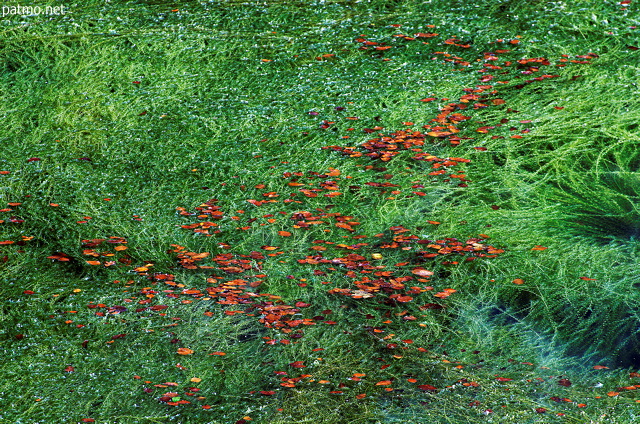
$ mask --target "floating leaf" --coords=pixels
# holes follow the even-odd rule
[[[392,381],[390,380],[383,380],[376,383],[376,386],[391,385],[392,383]]]
[[[414,268],[412,271],[413,274],[424,278],[432,276],[434,273],[431,271],[427,270],[423,268]]]

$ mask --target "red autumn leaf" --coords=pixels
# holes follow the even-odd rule
[[[303,363],[303,361],[295,361],[291,363],[288,364],[291,366],[295,368],[302,368],[306,367]]]
[[[412,270],[412,273],[415,275],[426,278],[432,276],[434,273],[431,271],[427,270],[423,268],[416,268]]]
[[[350,225],[345,223],[339,222],[334,225],[337,227],[342,228],[347,230],[351,232],[355,231],[354,230]]]
[[[377,386],[390,385],[393,383],[389,380],[382,380],[384,381],[380,381],[376,383]]]
[[[431,97],[427,98],[421,99],[422,102],[430,102],[436,100],[436,98],[434,97]]]
[[[596,365],[592,367],[594,368],[592,369],[596,370],[609,369],[609,367],[600,365]]]
[[[504,382],[508,381],[512,381],[514,379],[502,377],[498,377],[497,376],[496,381]]]
[[[176,392],[168,392],[164,394],[158,399],[161,402],[169,402],[174,398],[179,396],[180,395]]]
[[[273,391],[260,391],[259,393],[263,395],[265,395],[270,396],[275,394],[277,392]]]
[[[37,157],[32,157],[28,159],[27,158],[27,162],[40,161],[41,159]]]
[[[74,370],[75,370],[73,366],[68,366],[63,370],[66,372],[74,372]]]
[[[563,379],[558,380],[558,384],[565,387],[570,387],[572,384],[570,380],[565,378],[561,378]]]
[[[91,423],[95,422],[95,419],[89,418],[85,418],[81,419],[81,422],[86,423]]]
[[[412,301],[414,299],[410,296],[400,296],[394,299],[398,302],[404,303]]]
[[[582,276],[584,277],[578,277],[582,280],[589,281],[596,281],[596,279],[586,277]]]
[[[46,258],[58,261],[70,261],[70,257],[64,253],[62,252],[58,252]]]
[[[278,231],[278,235],[285,237],[288,237],[292,235],[290,232],[286,231]]]
[[[436,391],[439,389],[431,385],[426,384],[422,385],[418,385],[417,387],[422,390],[429,391]]]
[[[163,310],[168,308],[168,305],[155,305],[150,308],[153,311],[158,311]]]
[[[536,245],[535,247],[530,250],[537,251],[543,251],[547,249],[547,247],[544,247],[540,245]]]

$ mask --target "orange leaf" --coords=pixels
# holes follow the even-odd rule
[[[428,277],[433,275],[433,272],[425,269],[423,268],[416,268],[412,270],[412,272],[413,274],[421,277]]]
[[[114,250],[118,251],[122,251],[127,249],[127,247],[125,246],[119,245],[114,248]]]
[[[543,251],[547,249],[547,247],[539,246],[541,245],[536,245],[535,247],[530,250],[539,251]]]
[[[91,260],[93,261],[87,261],[86,260],[87,264],[92,265],[99,265],[102,263],[99,261],[95,261]]]
[[[377,386],[390,385],[393,383],[389,380],[382,380],[384,381],[380,381],[376,383]]]
[[[178,348],[177,353],[181,355],[189,355],[194,353],[194,351],[188,348]]]
[[[284,237],[288,237],[292,235],[290,232],[286,231],[278,231],[278,233],[279,235]]]
[[[342,228],[347,230],[351,232],[355,231],[354,230],[351,226],[345,223],[343,223],[339,222],[334,225],[337,227]]]
[[[524,284],[524,280],[519,278],[517,278],[512,281],[515,284],[520,285]]]
[[[404,303],[412,301],[414,299],[410,296],[400,296],[394,299],[398,302]]]

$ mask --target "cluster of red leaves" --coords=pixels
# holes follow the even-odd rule
[[[185,208],[181,207],[176,208],[179,214],[183,216],[195,216],[200,219],[214,219],[218,220],[224,218],[224,213],[220,210],[220,206],[217,206],[218,199],[212,199],[195,208],[196,212],[187,212]],[[212,235],[209,231],[209,229],[218,227],[217,223],[210,221],[204,221],[191,224],[183,225],[180,227],[187,229],[191,229],[196,233],[202,234],[208,236]],[[214,230],[213,233],[219,233],[219,230]]]
[[[16,210],[12,209],[23,204],[19,202],[9,202],[5,208],[0,209],[0,217],[4,217],[0,220],[0,224],[13,225],[19,225],[24,223],[24,219],[12,213]],[[26,245],[26,243],[35,237],[32,236],[21,235],[11,240],[0,240],[0,246],[14,245],[19,247],[17,253],[23,253],[22,247]],[[0,257],[0,263],[8,262],[9,258],[8,254]],[[8,174],[10,171],[0,171],[0,175]],[[10,215],[4,218],[5,214],[9,214]]]
[[[127,245],[127,240],[122,237],[112,236],[107,239],[98,239],[82,240],[82,255],[96,259],[86,260],[87,264],[95,266],[100,265],[107,267],[116,265],[118,262],[124,265],[130,265],[132,261],[131,257],[125,253],[121,253],[128,249]],[[65,254],[58,254],[62,258],[50,257],[49,258],[63,261],[67,258]],[[109,248],[104,250],[105,243]],[[95,248],[101,247],[100,252]],[[99,260],[97,260],[103,258],[105,259]]]
[[[335,271],[336,267],[347,269],[345,276],[353,280],[354,287],[329,289],[329,293],[349,296],[355,299],[365,299],[384,294],[383,302],[391,304],[412,302],[414,296],[433,289],[433,287],[411,286],[408,290],[405,283],[415,280],[419,283],[428,283],[433,272],[418,265],[426,260],[441,256],[456,255],[468,262],[480,257],[492,258],[505,251],[483,243],[486,238],[472,238],[463,243],[454,238],[433,241],[424,239],[414,235],[406,234],[409,230],[401,226],[390,228],[394,234],[391,240],[374,245],[378,249],[397,249],[404,250],[416,248],[410,261],[395,264],[393,267],[372,263],[383,257],[380,253],[371,254],[371,259],[356,253],[351,253],[343,257],[325,258],[320,252],[297,260],[302,264],[327,266],[329,271]],[[360,243],[353,245],[337,245],[336,247],[354,250],[371,247],[369,243]],[[446,289],[433,295],[443,299],[457,290]],[[321,251],[327,249],[322,246],[314,246],[310,249]],[[447,260],[443,264],[454,265],[460,262]],[[403,271],[403,267],[413,264],[410,271]],[[332,242],[316,241],[315,243],[336,245]],[[322,271],[316,271],[316,275],[327,275]]]
[[[472,101],[474,109],[480,109],[495,105],[503,105],[506,101],[499,97],[500,91],[515,89],[519,90],[530,84],[550,79],[560,78],[559,74],[547,73],[522,81],[523,76],[534,75],[541,72],[542,68],[553,65],[549,59],[542,57],[501,60],[501,55],[513,56],[513,48],[517,48],[521,40],[517,37],[511,40],[499,39],[494,44],[507,44],[510,48],[500,48],[484,52],[481,57],[474,59],[466,59],[448,51],[435,51],[431,53],[434,60],[442,58],[443,62],[460,66],[461,70],[479,65],[477,71],[481,74],[478,87],[463,89],[468,94],[462,95],[458,103],[450,103],[440,108],[440,112],[434,121],[438,126],[425,125],[424,128],[430,130],[427,134],[440,138],[448,138],[451,144],[458,145],[462,139],[472,139],[472,137],[460,137],[457,123],[470,118],[453,111],[466,109]],[[422,39],[433,38],[440,41],[440,45],[447,48],[457,47],[456,51],[464,51],[470,48],[471,44],[460,40],[456,37],[436,38],[439,34],[435,33],[417,33],[412,36],[397,34],[392,37],[401,42],[420,42],[429,44]],[[590,64],[592,59],[599,58],[597,54],[590,52],[586,54],[576,55],[573,59],[568,55],[562,54],[554,67],[561,68],[571,64]],[[383,49],[377,48],[384,42],[374,42],[359,36],[355,41],[361,44],[360,50],[368,50],[371,45],[377,50],[390,50],[393,46],[387,46]],[[388,153],[380,155],[380,159],[388,161],[398,153],[392,150]],[[484,134],[490,129],[497,128],[506,122],[497,125],[481,127],[477,131]],[[500,77],[497,83],[504,88],[499,90],[492,85],[485,84]],[[435,96],[421,100],[427,102],[437,100]],[[522,135],[513,135],[512,138],[522,138]],[[581,76],[572,76],[573,81]],[[509,108],[506,112],[517,112]],[[493,138],[503,138],[498,135]],[[385,61],[392,60],[385,57]],[[491,74],[496,71],[498,75]],[[386,53],[381,51],[376,54]],[[562,106],[555,109],[561,110]]]
[[[296,307],[284,304],[279,304],[274,301],[267,301],[256,305],[256,307],[261,313],[259,322],[268,328],[275,328],[284,333],[290,333],[292,329],[301,325],[315,325],[315,321],[309,318],[299,319],[293,319],[293,315],[298,315],[300,312],[300,307],[307,307],[312,305],[300,301],[296,302]],[[300,338],[302,334],[300,331],[295,338]]]
[[[458,158],[440,158],[424,151],[418,146],[422,146],[427,135],[417,131],[411,131],[405,130],[395,132],[387,136],[382,135],[378,138],[372,139],[360,145],[360,151],[353,147],[345,147],[334,145],[322,147],[325,149],[331,149],[349,157],[355,158],[363,156],[367,156],[372,159],[387,162],[397,155],[403,150],[411,150],[414,154],[412,159],[420,161],[432,162],[433,171],[428,174],[433,176],[446,174],[448,168],[458,165],[460,163],[469,163],[470,159]],[[431,129],[434,130],[427,134],[436,137],[444,137],[454,133],[451,131],[439,131],[443,128],[438,126]],[[460,174],[450,173],[449,178],[459,179],[461,182],[459,186],[466,186],[465,182],[467,181],[464,174]],[[378,183],[373,186],[386,187],[398,187],[397,185],[389,183]],[[444,183],[451,180],[445,179]]]
[[[335,220],[334,226],[351,232],[355,231],[354,227],[360,225],[360,222],[354,221],[354,216],[346,216],[339,213],[330,213],[322,211],[320,213],[316,214],[306,211],[298,211],[300,212],[295,212],[291,215],[291,219],[294,221],[293,228],[297,229],[300,228],[308,228],[315,225],[328,224],[333,220]]]

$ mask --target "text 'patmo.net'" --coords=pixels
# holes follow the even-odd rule
[[[1,6],[2,17],[14,15],[21,16],[46,15],[64,15],[66,12],[64,5],[52,6],[23,6],[18,5],[14,6]]]

